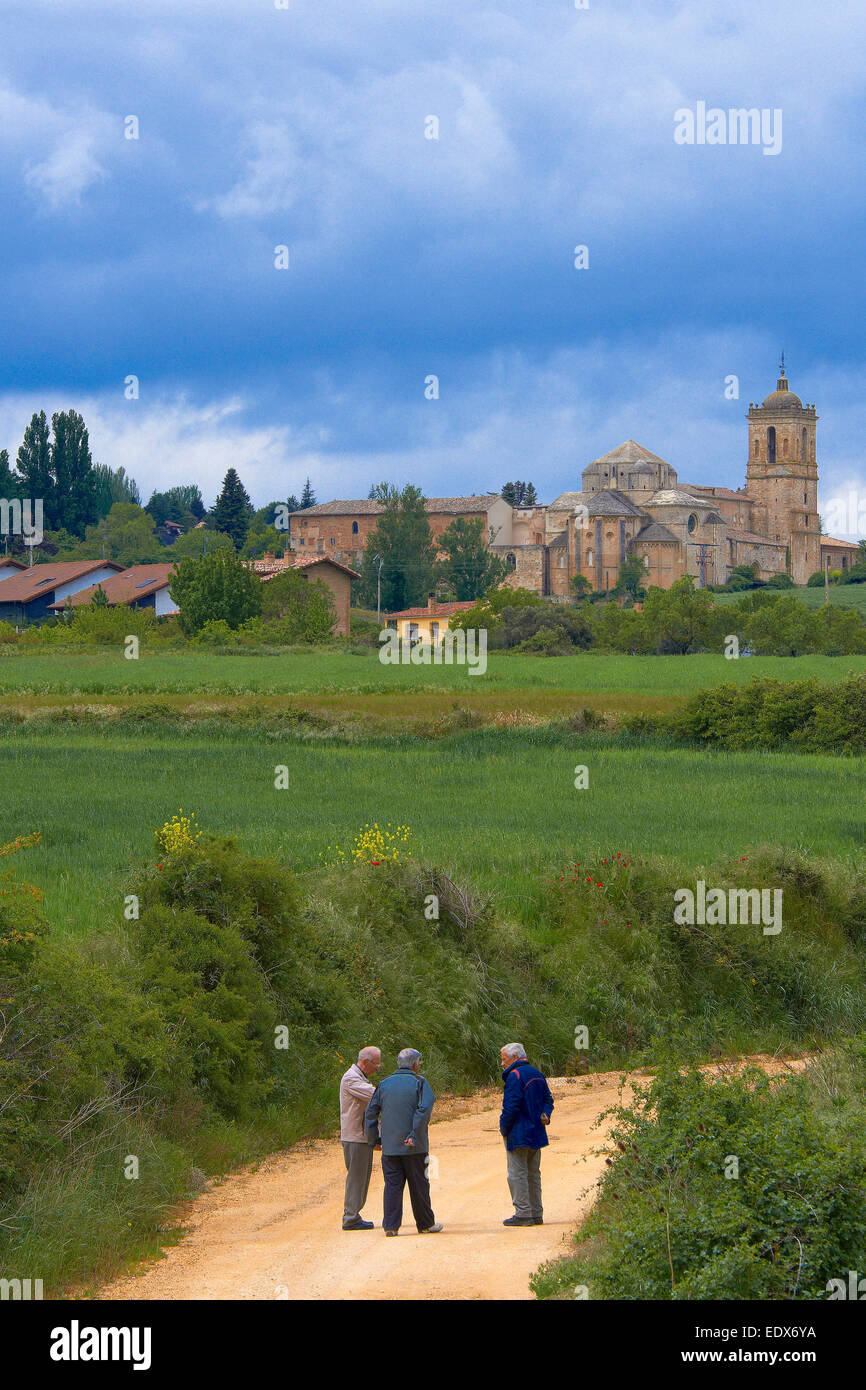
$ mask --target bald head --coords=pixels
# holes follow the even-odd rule
[[[365,1075],[370,1075],[379,1069],[381,1065],[381,1050],[373,1045],[362,1048],[358,1055],[358,1065]]]

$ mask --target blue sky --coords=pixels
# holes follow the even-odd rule
[[[415,481],[430,495],[497,489],[507,478],[533,478],[543,500],[578,485],[582,467],[629,436],[670,460],[684,481],[742,482],[746,460],[746,408],[774,388],[779,350],[785,348],[793,388],[818,407],[822,502],[853,488],[866,499],[862,244],[863,240],[866,11],[861,5],[738,0],[698,2],[527,0],[354,0],[167,0],[5,0],[0,13],[0,278],[1,295],[0,442],[14,452],[32,409],[80,408],[89,422],[95,457],[133,473],[143,490],[196,480],[209,501],[232,463],[258,504],[299,489],[308,473],[321,500],[366,494],[372,480]],[[752,145],[679,146],[673,139],[676,110],[697,105],[782,109],[782,151],[773,157]],[[290,269],[274,269],[274,246],[289,246]],[[575,245],[589,246],[589,269],[574,269]],[[127,375],[139,376],[140,399],[124,399]],[[425,377],[439,377],[439,400],[424,399]],[[124,139],[126,116],[139,118],[140,139]],[[725,399],[725,377],[739,377],[739,399]],[[424,137],[429,115],[439,118],[439,140]]]

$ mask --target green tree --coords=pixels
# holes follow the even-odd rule
[[[331,591],[322,581],[309,579],[297,569],[287,569],[263,584],[262,618],[265,622],[278,624],[280,641],[286,643],[323,641],[331,635],[336,619],[336,612]]]
[[[54,475],[54,519],[55,525],[83,538],[87,526],[99,517],[99,499],[98,477],[94,471],[89,442],[89,434],[83,418],[77,411],[70,410],[52,415],[53,441],[51,455],[52,470]]]
[[[383,611],[398,611],[425,601],[433,587],[435,546],[421,491],[412,485],[405,486],[402,491],[388,484],[380,484],[375,498],[385,507],[367,540],[362,568],[362,595],[367,606],[376,608],[378,555],[382,558],[381,590]]]
[[[25,430],[24,437],[17,454],[16,469],[19,480],[19,495],[31,499],[43,499],[44,524],[46,529],[57,529],[55,498],[55,485],[52,469],[51,447],[48,423],[44,410],[34,414]]]
[[[178,538],[171,546],[170,553],[172,560],[186,557],[195,558],[216,553],[222,550],[234,550],[233,541],[227,534],[204,527],[197,526]],[[162,555],[166,553],[163,546]]]
[[[649,589],[641,614],[642,624],[649,635],[655,650],[661,654],[687,653],[705,647],[712,628],[713,608],[713,597],[706,589],[696,590],[692,576],[684,576],[665,590],[654,586]]]
[[[153,518],[155,527],[160,527],[167,521],[186,524],[191,516],[193,525],[204,517],[205,509],[200,490],[196,484],[174,486],[162,492],[153,492],[145,508]]]
[[[231,467],[225,475],[221,492],[214,505],[212,512],[212,522],[214,529],[230,536],[236,550],[241,550],[249,528],[252,511],[249,497],[235,469]]]
[[[157,562],[165,558],[167,552],[153,534],[152,519],[144,509],[132,502],[118,502],[113,505],[107,515],[97,522],[87,527],[84,539],[62,552],[64,559],[94,559],[105,558],[123,565],[131,565]]]
[[[105,516],[115,502],[128,502],[141,506],[141,496],[136,482],[128,476],[122,466],[114,470],[104,464],[94,464],[94,473],[98,512],[99,516]]]
[[[240,559],[232,547],[199,558],[183,557],[177,565],[170,581],[169,594],[178,605],[180,626],[185,633],[195,636],[208,622],[223,620],[232,630],[261,613],[263,598],[262,583],[250,566]]]
[[[503,487],[500,495],[513,507],[528,507],[537,505],[537,496],[535,487],[531,482],[515,481],[506,483]]]
[[[20,497],[20,480],[10,467],[9,456],[7,449],[1,449],[0,454],[0,498],[10,500]]]
[[[441,554],[434,567],[435,576],[454,593],[457,601],[475,600],[504,579],[508,571],[504,559],[488,550],[486,539],[486,522],[482,517],[467,519],[458,517],[450,524],[440,538],[439,545]]]
[[[316,496],[308,476],[305,482],[300,501],[299,509],[304,510],[316,505]]]
[[[96,588],[90,600],[90,606],[95,609],[108,607],[108,598],[100,582]]]
[[[612,592],[616,595],[627,595],[637,601],[644,599],[646,591],[642,582],[646,575],[645,567],[640,557],[635,555],[627,557],[620,569],[616,586]]]

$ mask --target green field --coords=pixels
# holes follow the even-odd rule
[[[812,677],[826,680],[842,679],[851,671],[866,671],[866,656],[754,657],[733,661],[716,654],[659,657],[585,653],[547,658],[489,652],[486,674],[473,676],[465,666],[382,666],[375,650],[352,652],[295,649],[263,655],[222,655],[209,650],[145,650],[137,661],[124,659],[121,649],[85,653],[12,651],[7,648],[0,659],[0,697],[20,695],[98,696],[115,694],[266,695],[403,695],[414,692],[456,692],[477,695],[535,691],[683,696],[724,681],[743,683],[760,674],[784,681]]]
[[[818,854],[850,857],[862,850],[866,772],[862,760],[785,754],[730,754],[646,746],[632,747],[600,737],[484,731],[406,747],[318,745],[246,734],[228,727],[220,734],[174,734],[144,726],[140,732],[56,730],[7,737],[0,753],[4,791],[0,820],[2,841],[38,829],[44,844],[18,859],[19,873],[45,889],[47,914],[57,930],[82,930],[118,921],[124,878],[132,865],[153,853],[152,831],[180,807],[195,813],[202,828],[238,837],[245,849],[275,854],[301,871],[314,868],[329,845],[346,843],[364,820],[410,824],[415,856],[453,870],[496,892],[507,912],[527,910],[555,866],[617,853],[668,856],[694,866],[765,843],[802,847]],[[578,763],[590,767],[590,789],[575,791],[572,771]],[[290,789],[274,790],[274,768],[281,763],[290,768]]]
[[[862,616],[866,618],[866,584],[830,585],[830,602],[840,607],[851,607],[856,609]],[[799,587],[780,591],[783,595],[796,597],[812,610],[824,605],[826,601],[824,587]],[[744,595],[742,592],[714,593],[714,601],[723,604],[737,603]]]

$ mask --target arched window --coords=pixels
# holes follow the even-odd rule
[[[688,518],[687,525],[689,533],[692,534],[696,530],[697,524],[697,517],[692,513]]]
[[[801,437],[801,460],[805,463],[807,460],[808,455],[807,436],[807,431],[805,427],[803,427]]]
[[[352,523],[352,534],[358,534],[358,525],[357,521]]]
[[[587,562],[590,567],[593,565],[594,561],[593,552],[591,548],[588,552],[588,557]]]
[[[650,561],[649,560],[649,556],[647,552],[643,557],[644,567],[648,569]]]
[[[507,566],[511,569],[516,569],[516,556],[512,553],[508,553],[506,556],[506,562]]]
[[[768,430],[767,440],[768,450],[768,461],[771,465],[776,463],[776,432],[775,427],[770,426]]]

